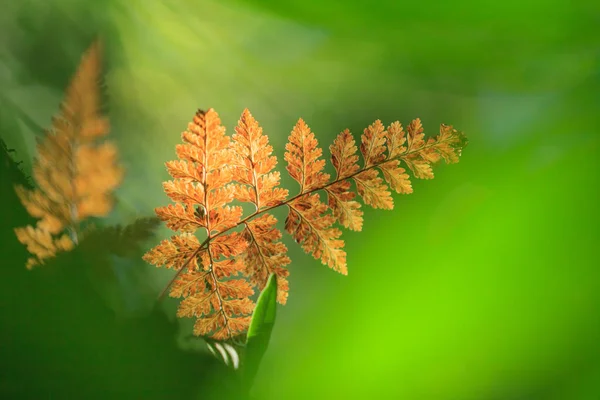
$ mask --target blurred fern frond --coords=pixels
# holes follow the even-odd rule
[[[113,207],[112,191],[120,184],[124,171],[117,164],[117,149],[110,141],[98,142],[109,133],[109,121],[100,114],[100,75],[101,69],[100,44],[96,41],[84,54],[77,70],[68,87],[58,115],[52,120],[52,126],[37,143],[37,155],[33,164],[33,178],[38,188],[30,189],[20,185],[16,186],[17,194],[30,215],[39,219],[36,225],[16,228],[15,232],[20,242],[26,245],[32,256],[27,262],[27,269],[43,263],[45,259],[55,256],[59,252],[71,250],[78,242],[82,221],[89,217],[99,217],[107,215]]]

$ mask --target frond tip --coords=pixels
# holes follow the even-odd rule
[[[386,128],[379,119],[364,130],[359,147],[348,128],[341,132],[330,147],[331,159],[336,175],[334,179],[324,172],[325,160],[315,135],[301,118],[292,129],[286,148],[285,159],[290,176],[300,184],[299,193],[290,197],[287,189],[280,188],[280,173],[274,170],[277,162],[267,136],[249,111],[244,110],[232,137],[226,136],[216,112],[211,109],[207,112],[199,111],[182,136],[184,143],[175,147],[179,160],[166,162],[166,166],[173,180],[163,184],[165,193],[176,203],[155,209],[157,214],[171,229],[182,233],[162,242],[143,257],[152,264],[179,270],[172,281],[171,296],[184,298],[179,307],[178,317],[197,317],[194,334],[220,340],[232,339],[247,329],[254,306],[251,296],[264,288],[271,273],[277,275],[277,301],[284,305],[288,297],[287,247],[281,242],[282,233],[277,227],[277,220],[269,211],[281,206],[287,206],[288,212],[284,228],[303,249],[337,272],[347,275],[346,254],[340,230],[335,224],[357,231],[362,229],[364,215],[356,196],[361,197],[364,203],[375,208],[393,209],[392,191],[403,194],[413,193],[409,172],[417,179],[432,179],[434,164],[443,159],[448,163],[457,162],[467,142],[463,134],[443,124],[437,137],[426,139],[420,119],[413,120],[405,130],[398,120]],[[234,199],[254,205],[254,212],[244,217],[241,207],[229,205]],[[200,229],[207,237],[202,243],[193,234]],[[327,203],[321,200],[320,193],[327,195]],[[364,162],[359,165],[360,155]]]

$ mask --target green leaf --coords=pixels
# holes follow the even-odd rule
[[[243,370],[243,380],[247,389],[250,389],[263,356],[267,349],[273,327],[275,322],[276,312],[277,286],[277,278],[275,274],[271,274],[265,287],[259,296],[248,331]]]

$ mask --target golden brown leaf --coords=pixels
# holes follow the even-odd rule
[[[236,257],[213,262],[213,270],[217,279],[228,278],[245,272],[245,266],[242,258]]]
[[[431,148],[431,144],[427,145],[425,144],[423,128],[420,119],[417,118],[410,123],[407,129],[408,133],[407,138],[407,153],[401,158],[411,170],[416,179],[433,179],[434,177],[433,171],[431,165],[432,162],[437,161]],[[430,157],[434,155],[434,159]]]
[[[177,280],[174,281],[170,294],[171,297],[184,297],[193,296],[199,293],[203,293],[206,288],[206,279],[210,273],[204,270],[198,271],[194,270],[186,274],[179,276]],[[179,312],[185,313],[190,311],[184,307],[184,309],[180,308]],[[202,298],[195,298],[196,304],[202,303]],[[209,307],[206,312],[208,315]],[[207,307],[210,304],[206,303]]]
[[[466,147],[467,141],[463,134],[450,126],[442,124],[440,127],[440,134],[433,140],[433,144],[432,146],[448,164],[458,163],[462,148]]]
[[[233,147],[236,161],[235,175],[234,179],[243,184],[251,186],[240,188],[238,199],[254,203],[258,210],[278,204],[284,201],[288,194],[287,190],[279,188],[280,174],[272,171],[277,163],[276,157],[271,155],[273,150],[272,146],[268,142],[268,137],[262,133],[262,129],[249,111],[245,108],[235,130],[236,132],[233,136]]]
[[[212,232],[216,233],[225,231],[232,227],[236,226],[241,217],[243,213],[243,209],[238,206],[229,207],[231,206],[224,206],[224,207],[212,210],[210,213],[211,229]]]
[[[328,196],[328,203],[333,212],[334,217],[345,227],[357,231],[361,231],[363,222],[363,213],[360,209],[360,203],[354,201],[355,193],[350,190],[350,181],[342,179],[355,175],[360,168],[357,162],[359,158],[357,154],[357,149],[354,138],[347,128],[337,136],[330,148],[332,162],[337,174],[336,182],[325,188]]]
[[[319,159],[322,154],[322,149],[318,147],[317,139],[303,120],[299,119],[297,123],[294,127],[289,137],[289,141],[286,145],[286,152],[284,157],[288,164],[287,169],[290,174],[301,186],[301,193],[306,193],[314,189],[322,187],[328,183],[329,179],[329,175],[322,172],[325,165],[325,160]]]
[[[374,123],[364,130],[364,133],[361,138],[361,144],[360,149],[364,159],[366,169],[382,161],[385,157],[384,153],[386,148],[385,147],[386,136],[387,134],[385,128],[379,119],[374,122]]]
[[[349,181],[346,180],[338,182],[333,185],[329,186],[326,190],[328,197],[328,203],[336,219],[345,227],[355,231],[359,231],[362,229],[363,219],[363,212],[360,210],[361,204],[353,200],[355,197],[355,193],[349,190],[351,185]]]
[[[193,255],[200,245],[197,238],[193,235],[185,232],[184,234],[173,236],[169,239],[162,240],[159,244],[144,255],[143,259],[147,262],[158,267],[164,266],[167,268],[176,268],[181,265]],[[193,271],[198,268],[197,257],[194,257],[188,266],[189,271]]]
[[[402,158],[403,160],[411,170],[415,178],[422,179],[434,179],[434,174],[430,162],[426,159],[423,158],[421,154],[416,153]]]
[[[391,194],[381,178],[378,175],[378,171],[374,169],[367,169],[353,177],[356,184],[358,193],[363,199],[365,203],[375,208],[388,209],[393,209],[393,201]]]
[[[394,121],[388,128],[386,132],[386,142],[388,154],[388,159],[393,159],[407,151],[407,149],[404,145],[406,141],[405,133],[401,124],[399,121]]]
[[[176,203],[175,205],[171,204],[163,207],[159,207],[155,209],[156,214],[160,220],[166,222],[167,227],[175,231],[190,232],[195,232],[198,228],[202,227],[206,228],[206,223],[205,219],[199,217],[191,206],[185,206],[180,203]]]
[[[204,187],[202,183],[193,181],[189,181],[186,179],[176,179],[172,181],[167,181],[163,183],[163,187],[166,194],[175,202],[197,204],[203,204],[205,195]]]
[[[338,180],[346,178],[350,176],[359,170],[358,161],[359,157],[356,155],[357,149],[354,138],[348,129],[346,129],[337,136],[330,148],[332,163],[337,173],[337,178]]]
[[[276,218],[270,214],[264,214],[259,217],[246,223],[244,233],[246,240],[249,244],[249,248],[244,254],[244,262],[247,268],[246,272],[249,277],[251,282],[260,290],[264,288],[271,273],[275,273],[278,277],[277,282],[278,286],[277,299],[280,304],[285,304],[288,296],[289,284],[287,278],[290,272],[285,268],[291,261],[287,255],[287,248],[280,240],[282,236],[281,232],[275,226],[277,222]]]
[[[412,121],[407,128],[408,133],[407,142],[407,148],[408,152],[414,152],[419,148],[423,147],[425,143],[424,140],[424,130],[420,119],[417,118]]]
[[[29,260],[27,264],[28,269],[35,265],[43,263],[43,260],[53,257],[59,252],[71,250],[74,246],[74,244],[68,235],[65,234],[55,239],[48,231],[30,226],[27,226],[23,228],[16,228],[15,232],[19,241],[22,243],[26,244],[28,251],[37,257]]]
[[[413,192],[411,184],[409,175],[404,172],[406,172],[405,168],[399,167],[399,160],[393,160],[384,163],[379,166],[383,174],[384,178],[389,185],[394,190],[398,193],[405,194],[409,194]]]
[[[245,239],[243,235],[238,232],[232,232],[228,234],[216,237],[210,242],[210,244],[212,251],[213,257],[217,259],[222,256],[226,258],[240,255],[248,247],[248,243]]]
[[[416,119],[408,126],[408,151],[400,157],[411,170],[416,178],[423,179],[431,179],[434,177],[432,165],[436,163],[442,158],[449,164],[458,162],[462,150],[467,144],[466,139],[462,133],[449,126],[442,124],[440,127],[440,132],[438,136],[425,141],[423,130],[420,120]]]
[[[97,217],[101,217],[107,215],[112,208],[113,204],[112,198],[109,194],[119,185],[123,177],[123,171],[119,168],[110,168],[110,166],[115,166],[117,161],[117,148],[111,143],[105,142],[98,145],[88,144],[80,144],[75,155],[75,167],[77,172],[72,182],[74,186],[76,195],[76,202],[75,206],[77,213],[77,219],[82,220],[90,216]]]
[[[339,229],[331,227],[336,219],[330,214],[326,214],[328,207],[321,202],[317,194],[313,194],[300,197],[288,203],[289,207],[289,213],[285,225],[286,231],[291,234],[296,241],[301,244],[305,252],[312,254],[314,258],[321,259],[322,263],[347,276],[346,253],[342,248],[344,247],[344,242],[338,239],[342,233]]]
[[[168,172],[173,178],[178,179],[182,181],[190,181],[188,182],[198,181],[202,180],[202,168],[197,165],[199,164],[194,165],[193,161],[191,162],[179,160],[169,161],[165,163]],[[185,158],[180,156],[183,160]],[[185,145],[191,147],[193,146],[187,145]]]

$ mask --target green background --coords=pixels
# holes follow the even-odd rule
[[[175,158],[174,147],[197,108],[215,107],[230,133],[245,106],[249,108],[269,136],[284,172],[283,150],[290,130],[300,116],[310,125],[325,150],[338,132],[349,127],[356,136],[374,120],[407,122],[420,116],[428,133],[435,134],[441,122],[466,132],[470,142],[458,165],[438,166],[434,181],[414,181],[414,194],[395,197],[395,211],[366,209],[363,232],[344,232],[348,254],[349,276],[338,275],[307,255],[286,236],[292,262],[288,305],[278,308],[278,319],[253,391],[258,399],[395,398],[427,400],[600,399],[600,273],[598,269],[598,199],[600,86],[600,6],[591,1],[379,1],[195,1],[99,0],[95,2],[25,0],[4,3],[0,21],[0,120],[2,137],[29,173],[36,135],[48,126],[81,54],[98,34],[104,40],[109,117],[128,176],[117,194],[120,203],[107,222],[115,223],[151,215],[154,207],[168,204],[160,183],[167,178],[163,162]],[[156,293],[172,277],[169,271],[149,269],[146,278]],[[177,303],[167,300],[162,306],[171,318]],[[295,193],[297,185],[284,173],[283,185]],[[180,337],[190,333],[191,325],[181,321]],[[160,239],[170,234],[162,228]]]

